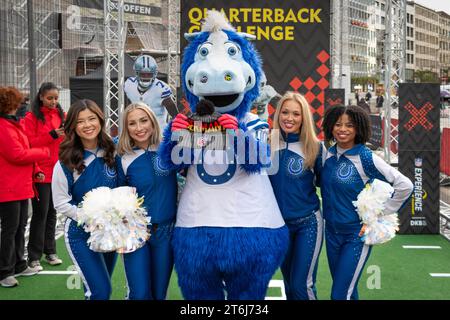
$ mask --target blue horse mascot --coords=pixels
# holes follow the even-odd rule
[[[186,184],[181,194],[173,237],[174,257],[179,286],[185,299],[192,300],[212,299],[217,300],[263,300],[270,280],[284,258],[288,242],[288,232],[279,209],[265,168],[271,165],[254,154],[267,154],[267,139],[262,139],[268,131],[268,124],[249,112],[252,103],[258,96],[258,86],[261,75],[261,63],[258,53],[248,40],[255,38],[248,34],[236,32],[223,15],[216,11],[209,11],[200,32],[185,34],[186,39],[190,41],[184,52],[181,68],[184,92],[193,112],[200,100],[209,100],[220,115],[218,121],[228,132],[237,133],[229,140],[236,141],[230,150],[202,150],[200,158],[195,161],[195,156],[187,157],[194,161],[180,163],[173,160],[178,140],[174,137],[177,132],[185,130],[189,126],[188,117],[180,113],[165,129],[164,138],[159,150],[163,167],[187,168]],[[243,141],[244,153],[238,141]]]

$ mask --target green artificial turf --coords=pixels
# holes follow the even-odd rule
[[[386,244],[374,247],[362,275],[358,286],[360,299],[367,300],[412,300],[416,299],[427,300],[450,300],[450,278],[432,278],[429,273],[450,273],[450,242],[438,235],[399,235],[390,242]],[[60,300],[80,300],[84,298],[80,278],[75,275],[37,275],[29,277],[18,277],[20,285],[14,288],[0,288],[0,300],[28,300],[32,299],[43,300],[51,299]],[[319,299],[324,300],[329,299],[331,287],[331,278],[328,268],[324,244],[320,257],[317,279],[317,290]],[[122,259],[119,258],[112,278],[113,288],[112,299],[121,300],[125,297],[126,289]],[[41,261],[45,271],[70,270],[73,266],[65,248],[64,240],[62,238],[57,241],[58,253],[64,262],[61,266],[52,267]],[[174,271],[168,292],[168,300],[178,300],[182,298]],[[437,250],[421,249],[403,249],[402,245],[431,245],[443,247]],[[267,296],[279,297],[281,293],[280,288],[269,288]],[[272,279],[282,279],[281,272],[277,271]]]

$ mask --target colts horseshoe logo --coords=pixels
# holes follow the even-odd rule
[[[204,182],[210,185],[217,185],[225,183],[229,181],[234,175],[237,167],[235,158],[234,157],[232,163],[228,163],[227,169],[223,174],[215,176],[216,175],[211,175],[207,173],[203,165],[203,162],[197,165],[197,173],[200,179]]]
[[[169,174],[169,170],[165,169],[162,164],[161,162],[161,158],[160,158],[156,155],[154,155],[152,160],[154,165],[155,173],[160,176],[166,176]]]
[[[345,180],[349,178],[352,174],[353,171],[352,166],[344,163],[345,164],[341,164],[337,172],[338,177],[343,180]]]
[[[297,176],[301,174],[303,170],[303,159],[299,158],[290,158],[288,164],[288,170],[291,175]]]
[[[104,172],[105,172],[107,177],[110,178],[115,178],[117,176],[117,172],[116,172],[115,168],[110,168],[105,162],[104,167]]]

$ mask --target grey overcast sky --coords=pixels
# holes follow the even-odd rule
[[[414,2],[418,3],[424,6],[437,11],[443,11],[450,15],[450,0],[414,0]]]

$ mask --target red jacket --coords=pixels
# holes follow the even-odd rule
[[[50,150],[50,157],[38,162],[39,167],[45,175],[45,181],[34,181],[36,182],[51,183],[54,166],[58,160],[59,146],[63,139],[63,137],[53,138],[50,132],[55,129],[59,128],[61,125],[61,118],[58,109],[54,108],[49,108],[44,106],[45,107],[40,107],[45,119],[45,123],[37,119],[35,115],[31,112],[27,112],[25,119],[25,132],[29,140],[32,147],[48,147]]]
[[[29,199],[34,197],[33,184],[33,178],[35,166],[35,162],[49,157],[49,152],[48,148],[31,148],[27,137],[24,132],[23,123],[5,119],[0,117],[0,202],[5,202]]]

